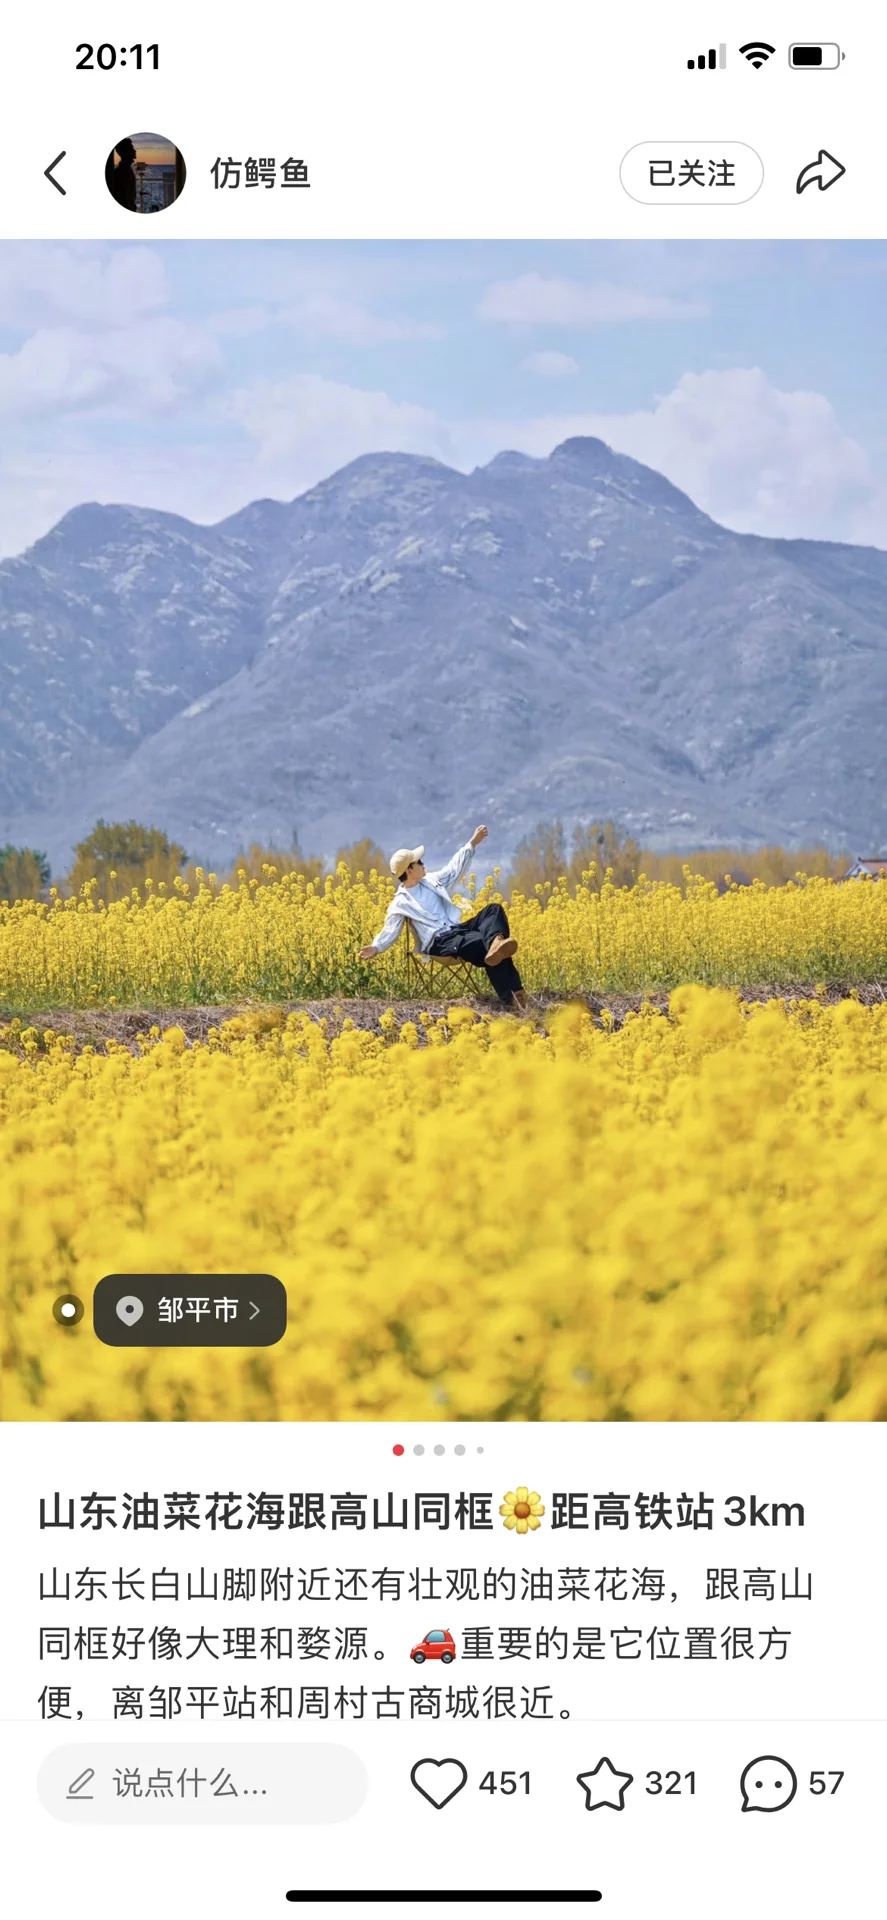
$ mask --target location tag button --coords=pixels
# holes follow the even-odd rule
[[[267,1347],[283,1339],[287,1325],[287,1294],[279,1278],[266,1274],[116,1274],[99,1279],[93,1295],[93,1324],[96,1335],[106,1345],[137,1347]]]

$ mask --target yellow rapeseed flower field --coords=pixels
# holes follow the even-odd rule
[[[672,995],[669,1016],[647,1009],[611,1031],[574,1005],[559,1011],[548,1029],[459,1008],[421,1025],[383,1013],[380,1033],[346,1029],[334,1038],[304,1015],[267,1012],[235,1019],[190,1047],[181,1028],[147,1031],[138,1050],[79,1051],[55,1034],[0,1032],[2,1412],[7,1419],[356,1420],[867,1420],[887,1417],[887,1006],[807,1001],[746,1006],[726,990],[685,985]],[[110,1350],[91,1333],[91,1291],[103,1273],[277,1273],[289,1293],[289,1331],[280,1346],[260,1351]],[[133,923],[147,927],[158,971],[179,965],[164,915],[107,917],[100,942],[89,945],[94,920],[61,910],[33,923],[61,942],[86,927],[82,952],[130,980],[139,955],[128,943]],[[873,888],[812,894],[835,938],[870,938]],[[88,1314],[77,1328],[56,1328],[51,1301],[69,1289],[85,1298]],[[691,908],[740,935],[748,924],[743,900]],[[269,941],[275,920],[236,902],[204,911],[250,922]],[[799,890],[784,913],[785,952],[790,951],[811,896]],[[585,904],[557,909],[569,927],[594,916]],[[548,937],[527,908],[528,948]],[[611,901],[611,927],[633,909]]]
[[[406,992],[406,952],[402,939],[376,963],[364,964],[356,956],[382,924],[392,889],[388,876],[350,877],[342,867],[336,876],[312,883],[294,873],[217,888],[213,875],[200,877],[195,891],[180,879],[170,892],[150,886],[108,906],[96,899],[92,883],[67,901],[0,903],[0,1007],[30,1013],[61,1007],[171,1007],[192,1004],[238,1004],[245,999],[292,1001],[369,994],[392,1000]],[[510,898],[509,913],[521,950],[521,971],[529,991],[589,989],[623,991],[667,989],[686,982],[738,985],[869,981],[887,975],[887,883],[840,883],[815,877],[780,887],[757,883],[719,895],[713,882],[700,881],[684,891],[670,883],[640,881],[632,888],[587,885]],[[495,894],[495,875],[470,894],[475,908]]]

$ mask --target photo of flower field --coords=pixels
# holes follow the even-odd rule
[[[883,991],[887,887],[825,880],[718,892],[712,884],[563,889],[547,902],[513,897],[509,909],[530,984],[556,986],[523,1021],[507,1017],[490,1001],[409,1007],[395,949],[381,978],[353,961],[391,890],[381,875],[355,881],[345,873],[324,883],[291,877],[99,905],[93,897],[0,907],[0,965],[19,1005],[35,1008],[0,1027],[0,1109],[5,1175],[0,1195],[3,1286],[3,1412],[5,1419],[558,1420],[866,1420],[887,1417],[887,1003]],[[274,1272],[287,1286],[290,1325],[283,1344],[260,1352],[117,1351],[99,1345],[89,1323],[55,1329],[51,1301],[68,1290],[89,1301],[97,1279],[110,1273]],[[739,989],[742,979],[769,981],[766,998]]]
[[[0,1418],[13,1421],[864,1422],[887,1419],[887,458],[882,241],[167,239],[141,221],[139,238],[0,245],[0,946]],[[112,1275],[163,1281],[275,1275],[287,1290],[287,1334],[272,1347],[170,1346],[101,1343],[92,1324],[95,1287]]]

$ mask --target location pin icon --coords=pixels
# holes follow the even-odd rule
[[[119,1319],[127,1326],[133,1326],[139,1321],[143,1314],[144,1308],[142,1301],[136,1296],[124,1296],[117,1303],[116,1312]]]

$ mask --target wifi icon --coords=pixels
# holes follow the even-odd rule
[[[776,50],[773,46],[762,41],[755,41],[744,44],[739,50],[741,55],[746,58],[748,62],[756,68],[761,67]]]

